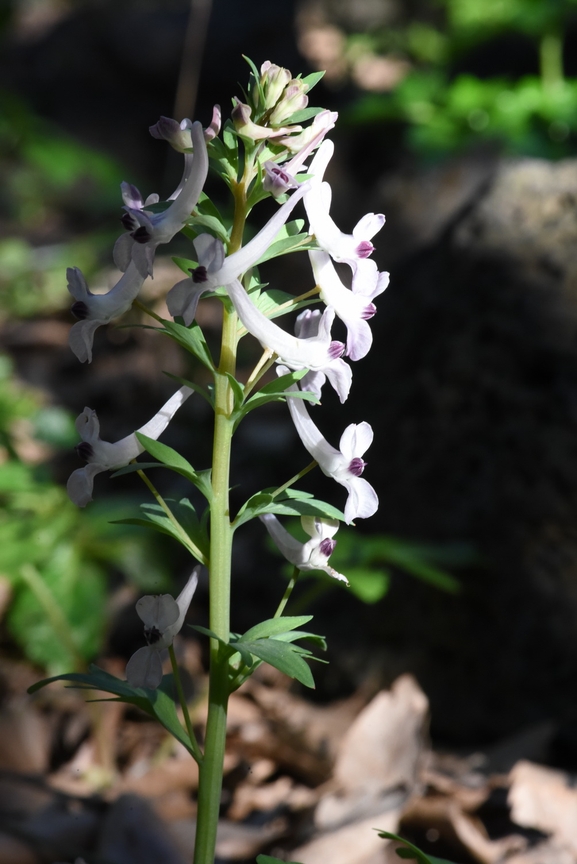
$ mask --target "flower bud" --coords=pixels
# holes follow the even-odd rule
[[[171,118],[161,116],[158,122],[149,128],[150,134],[157,139],[166,140],[176,150],[182,153],[192,150],[192,144],[191,131],[192,123],[190,119],[184,119],[181,123]]]
[[[262,107],[266,110],[274,108],[281,97],[285,89],[291,80],[291,74],[289,70],[271,63],[270,61],[265,61],[261,67],[261,77],[260,81],[264,97],[264,104]]]
[[[308,97],[306,94],[306,84],[300,79],[293,79],[286,88],[282,97],[270,115],[269,122],[274,126],[278,126],[291,117],[294,113],[303,109],[308,105]]]

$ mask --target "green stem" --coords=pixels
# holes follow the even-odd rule
[[[233,406],[233,394],[225,373],[234,375],[236,366],[237,328],[236,312],[224,310],[220,365],[215,374],[215,422],[213,451],[210,556],[210,629],[226,643],[230,637],[230,579],[233,529],[230,522],[229,495],[230,459],[233,424],[231,417]],[[227,707],[230,690],[228,657],[221,651],[217,640],[212,639],[210,645],[210,657],[208,711],[203,762],[199,765],[199,789],[194,864],[214,864],[226,738]]]
[[[246,398],[260,379],[274,363],[274,357],[277,356],[272,353],[270,349],[265,349],[259,361],[253,370],[244,387],[244,396]]]
[[[292,477],[286,483],[279,487],[272,493],[272,498],[276,497],[312,470],[319,464],[314,460],[297,474]]]
[[[191,539],[188,534],[180,524],[161,495],[146,475],[142,470],[138,470],[137,473],[151,492],[158,503],[164,511],[173,526],[176,530],[182,543],[195,558],[201,563],[208,566],[208,561],[202,552]]]
[[[173,673],[173,677],[177,692],[191,746],[191,751],[193,756],[199,765],[202,761],[203,755],[198,744],[192,725],[187,703],[185,698],[175,653],[173,645],[170,645],[168,649]]]
[[[296,584],[301,572],[297,567],[294,567],[293,573],[278,607],[273,617],[278,618],[281,616]]]

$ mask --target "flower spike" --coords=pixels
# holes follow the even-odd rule
[[[373,432],[371,426],[366,422],[348,425],[341,437],[339,451],[328,443],[310,417],[303,400],[288,397],[287,403],[297,432],[305,448],[316,461],[324,474],[334,479],[348,490],[348,496],[344,511],[346,524],[351,524],[355,518],[367,518],[373,515],[378,508],[378,498],[373,488],[361,475],[366,464],[361,457],[373,441]],[[278,367],[278,374],[286,374],[286,369]],[[286,391],[296,391],[296,385],[291,385]]]
[[[198,583],[198,574],[200,566],[195,567],[182,591],[176,600],[169,594],[155,596],[149,595],[142,597],[136,604],[137,613],[144,624],[144,634],[148,645],[137,650],[128,661],[126,668],[126,677],[129,684],[134,687],[143,687],[149,689],[158,689],[162,680],[162,652],[172,644],[175,637],[180,631]]]
[[[100,439],[100,426],[96,411],[86,407],[76,420],[76,428],[82,440],[76,447],[77,454],[88,463],[82,468],[76,470],[70,475],[67,485],[67,491],[70,498],[77,506],[84,508],[92,499],[94,477],[101,472],[115,470],[125,466],[143,452],[145,448],[139,442],[134,432],[114,444]],[[154,417],[137,431],[156,440],[166,428],[176,412],[193,392],[191,388],[183,386],[170,398]]]
[[[282,526],[277,517],[272,514],[264,514],[259,517],[280,551],[286,559],[301,571],[322,570],[332,577],[349,585],[347,578],[328,565],[328,560],[336,545],[336,541],[332,539],[339,526],[338,521],[314,516],[301,516],[301,525],[311,539],[304,544],[300,543]]]

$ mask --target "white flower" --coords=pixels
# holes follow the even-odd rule
[[[366,422],[348,425],[341,437],[338,450],[328,443],[310,417],[303,400],[288,397],[287,403],[297,432],[305,448],[316,461],[324,474],[334,479],[348,490],[348,496],[344,511],[346,523],[351,524],[355,518],[367,518],[373,515],[378,508],[378,498],[372,486],[361,476],[366,464],[361,457],[373,441],[373,432],[371,426]],[[286,374],[286,370],[279,366],[278,374]],[[296,390],[296,386],[292,385],[287,391]]]
[[[94,294],[89,290],[85,279],[81,271],[75,267],[67,269],[68,289],[76,301],[71,308],[72,313],[80,320],[72,327],[69,336],[69,346],[80,362],[91,362],[94,333],[98,327],[108,323],[128,310],[137,296],[145,279],[132,262],[115,286],[105,294]]]
[[[199,235],[193,242],[200,263],[190,277],[179,282],[169,291],[166,299],[169,312],[174,317],[181,316],[188,327],[193,321],[200,296],[221,286],[227,286],[252,267],[268,249],[296,205],[308,187],[304,183],[277,211],[256,236],[232,255],[225,257],[224,247],[221,241],[208,234]]]
[[[82,440],[76,448],[78,455],[87,462],[85,466],[76,470],[70,475],[67,485],[67,491],[70,498],[77,506],[84,507],[91,501],[95,475],[104,471],[115,470],[125,466],[143,452],[144,448],[133,433],[115,443],[101,440],[99,421],[95,411],[86,407],[76,420],[76,428]],[[154,417],[137,431],[151,438],[157,439],[166,428],[176,412],[192,393],[191,388],[183,386],[170,398]]]
[[[264,315],[254,304],[240,282],[236,281],[226,287],[240,319],[245,327],[263,346],[278,355],[283,364],[293,370],[307,369],[327,377],[339,396],[340,402],[344,403],[348,397],[352,380],[351,368],[341,359],[345,347],[343,343],[331,339],[331,329],[335,314],[334,309],[328,308],[319,316],[315,334],[307,338],[300,338],[285,331]],[[320,389],[314,395],[320,395]]]
[[[353,280],[352,290],[347,288],[342,282],[327,252],[315,250],[308,252],[315,280],[320,289],[320,297],[326,304],[334,309],[337,316],[345,323],[347,330],[346,354],[353,362],[362,358],[369,352],[372,342],[372,333],[368,321],[377,312],[372,300],[384,291],[388,284],[389,273],[378,273],[376,266],[358,272]],[[371,261],[366,264],[375,264]]]
[[[193,571],[184,588],[175,601],[169,594],[155,596],[149,595],[142,597],[136,604],[136,610],[144,625],[144,634],[148,644],[135,652],[128,661],[126,668],[126,677],[129,684],[134,687],[142,687],[155,690],[162,682],[162,652],[172,644],[174,638],[181,629],[187,612],[198,583],[199,565]]]
[[[329,184],[321,181],[334,149],[333,141],[325,140],[319,148],[309,168],[309,173],[313,174],[304,202],[310,225],[310,231],[315,237],[320,247],[329,254],[335,261],[349,264],[354,272],[362,268],[365,261],[375,249],[370,239],[384,226],[385,215],[370,213],[365,215],[357,224],[350,235],[340,231],[330,216],[331,192]]]
[[[336,541],[332,539],[339,526],[338,521],[314,516],[301,516],[302,527],[312,539],[303,544],[296,540],[281,524],[274,514],[264,514],[259,517],[264,524],[279,550],[289,562],[302,571],[321,570],[337,580],[345,582],[348,586],[348,579],[328,565],[328,560],[336,545]]]
[[[178,187],[168,200],[172,200],[170,206],[161,213],[154,213],[146,210],[146,203],[152,203],[150,198],[142,205],[140,192],[137,197],[133,195],[133,201],[137,206],[126,205],[122,223],[129,233],[122,235],[115,244],[113,255],[116,265],[123,271],[127,269],[132,260],[142,277],[152,276],[152,264],[157,246],[168,243],[185,224],[197,203],[208,173],[208,157],[202,125],[197,121],[190,126],[190,134],[194,152],[184,154],[184,171]],[[137,192],[136,188],[126,183],[123,187],[123,197],[128,187]]]

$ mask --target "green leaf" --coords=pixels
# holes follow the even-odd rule
[[[175,264],[180,268],[187,277],[191,275],[189,270],[195,270],[199,263],[191,259],[174,256],[172,259]]]
[[[225,373],[233,393],[234,403],[233,412],[235,413],[240,412],[243,406],[244,398],[244,387],[234,376],[229,373]]]
[[[248,641],[244,641],[236,647],[242,647],[261,660],[278,669],[289,677],[296,679],[305,686],[314,689],[315,685],[311,670],[302,655],[311,653],[295,645],[271,638]]]
[[[227,648],[231,648],[229,644],[223,640],[213,631],[201,625],[188,625],[193,629],[210,638],[216,640],[223,646]]]
[[[201,329],[196,321],[188,328],[182,324],[163,319],[163,327],[159,332],[164,332],[189,352],[193,354],[211,371],[215,371],[215,366],[205,339]]]
[[[308,614],[303,616],[290,616],[268,619],[250,628],[238,641],[243,641],[274,636],[283,633],[287,633],[309,622],[314,617]]]
[[[56,676],[40,681],[28,688],[28,692],[32,694],[47,685],[55,681],[63,681],[72,682],[71,686],[77,689],[103,691],[115,695],[119,701],[134,705],[159,721],[188,751],[192,752],[188,736],[179,722],[174,702],[167,691],[172,689],[172,676],[164,676],[160,689],[152,690],[141,688],[134,688],[126,681],[119,679],[96,666],[90,665],[88,673],[68,673]]]
[[[302,79],[307,88],[307,93],[309,93],[318,82],[323,78],[325,74],[325,70],[315,72],[311,73]]]
[[[210,389],[207,390],[196,383],[184,378],[165,372],[164,374],[168,377],[178,382],[178,383],[189,387],[207,401],[210,406],[214,408],[214,401],[213,394]]]
[[[303,233],[295,236],[273,242],[257,262],[255,266],[258,266],[266,261],[294,252],[318,249],[318,245],[315,239],[310,235]]]
[[[234,529],[264,513],[272,513],[278,515],[291,516],[314,515],[344,521],[344,514],[332,505],[312,498],[303,496],[296,497],[292,493],[296,490],[287,490],[276,498],[269,492],[261,492],[254,495],[242,506],[233,523]]]
[[[209,232],[226,244],[229,240],[228,233],[226,229],[219,219],[211,215],[194,214],[187,220],[186,224],[194,229],[195,227],[207,228]],[[200,231],[196,233],[208,233],[205,231]]]
[[[287,125],[294,124],[298,124],[304,122],[325,110],[320,107],[308,107],[294,113],[284,121]]]
[[[402,848],[395,849],[396,854],[403,859],[415,859],[421,864],[453,864],[447,860],[426,854],[416,846],[398,835],[393,833],[376,829],[379,837],[395,841],[404,844]]]
[[[165,501],[170,508],[175,519],[203,557],[201,564],[209,560],[209,542],[206,527],[206,519],[199,520],[194,507],[188,499],[184,498],[179,501],[169,499]],[[148,528],[152,527],[156,530],[173,538],[186,547],[194,555],[194,550],[183,539],[180,532],[159,504],[153,503],[144,503],[139,506],[146,519],[131,517],[114,521],[120,524],[129,524]]]
[[[166,467],[185,477],[198,488],[209,501],[212,496],[212,490],[209,482],[207,484],[206,472],[196,472],[190,463],[174,449],[166,445],[139,432],[135,432],[136,436],[140,442],[153,457],[157,459]]]
[[[285,862],[280,859],[267,855],[263,854],[259,854],[256,859],[257,864],[298,864],[298,862]]]

